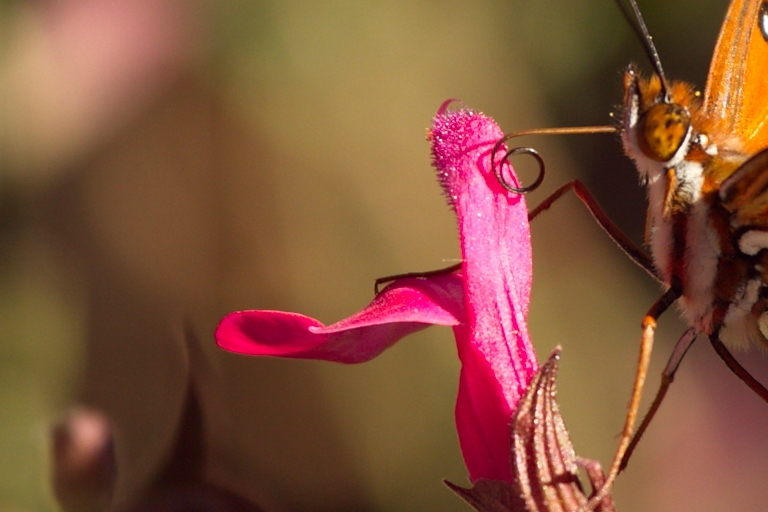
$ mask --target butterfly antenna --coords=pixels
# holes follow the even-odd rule
[[[670,101],[666,77],[664,73],[659,55],[652,38],[648,30],[638,6],[636,0],[628,0],[632,10],[631,13],[628,9],[626,4],[621,0],[615,0],[625,18],[637,35],[656,73],[659,77],[661,82],[662,92],[666,101]]]

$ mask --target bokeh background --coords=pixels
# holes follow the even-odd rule
[[[210,451],[209,478],[273,511],[467,511],[440,481],[466,482],[452,419],[458,371],[451,331],[435,327],[408,338],[371,363],[350,367],[328,363],[247,358],[219,352],[211,338],[218,319],[231,310],[253,308],[298,311],[330,323],[356,311],[370,300],[375,277],[443,267],[459,256],[453,219],[435,182],[424,132],[441,101],[453,97],[496,118],[506,132],[533,127],[604,124],[621,100],[621,70],[632,59],[647,67],[639,43],[610,0],[403,0],[377,1],[3,0],[0,9],[0,511],[57,511],[50,489],[49,425],[77,403],[103,410],[114,421],[119,477],[115,508],[130,502],[160,469],[176,435],[188,371],[179,341],[184,320],[192,324],[212,372],[201,397]],[[559,389],[562,411],[579,454],[609,463],[620,430],[636,360],[640,319],[660,289],[606,238],[575,198],[568,197],[532,225],[535,266],[531,329],[541,358],[557,344],[564,345]],[[614,493],[620,511],[763,510],[767,498],[768,409],[732,376],[703,341],[687,357],[664,406]],[[614,135],[525,139],[545,156],[550,171],[544,186],[528,198],[531,205],[569,179],[583,178],[615,221],[639,243],[644,221],[644,194]],[[702,85],[727,0],[641,1],[668,74]],[[652,389],[682,326],[673,311],[663,319],[650,380]],[[766,354],[740,355],[757,376],[768,381]]]

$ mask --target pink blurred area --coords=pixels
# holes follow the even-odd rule
[[[0,2],[0,327],[0,510],[56,511],[51,491],[47,425],[78,402],[98,410],[114,425],[118,481],[113,508],[120,509],[155,480],[177,439],[190,364],[179,344],[184,320],[198,334],[207,369],[200,399],[208,447],[208,479],[270,510],[353,511],[466,510],[441,484],[442,477],[461,484],[466,478],[452,421],[459,369],[449,329],[429,328],[366,364],[350,367],[330,363],[249,358],[219,352],[211,335],[225,313],[249,308],[297,311],[330,324],[369,303],[377,276],[450,266],[459,255],[453,219],[436,184],[423,132],[443,99],[456,97],[494,117],[506,131],[554,125],[604,123],[620,96],[619,71],[637,46],[611,2],[583,4],[578,16],[570,3],[393,1],[381,2],[98,0]],[[539,354],[564,345],[558,388],[562,411],[578,453],[608,463],[628,400],[639,335],[639,320],[659,290],[611,244],[575,199],[566,199],[532,225],[535,270],[530,329]],[[763,497],[765,437],[757,427],[768,421],[768,408],[751,397],[701,344],[683,364],[669,399],[615,490],[618,510],[758,510]],[[613,217],[633,234],[642,230],[644,206],[636,175],[611,137],[530,140],[545,156],[549,171],[543,188],[527,200],[533,205],[568,179],[585,176]],[[712,0],[697,6],[709,27],[662,3],[648,7],[651,25],[671,76],[702,76],[724,8]],[[682,327],[671,313],[664,317],[654,360],[657,374]],[[743,354],[759,370],[767,367],[764,354]],[[663,44],[667,33],[691,44]]]
[[[200,57],[205,45],[200,3],[169,0],[120,0],[112,2],[97,0],[63,0],[18,4],[8,8],[13,23],[9,23],[12,40],[5,53],[3,95],[6,120],[3,145],[6,161],[25,170],[51,170],[93,148],[125,124],[184,72],[189,70]]]

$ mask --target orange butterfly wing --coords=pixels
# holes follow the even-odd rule
[[[741,138],[746,153],[752,153],[768,147],[768,0],[733,0],[729,8],[717,42],[706,85],[703,108],[708,117],[719,120],[718,127]]]

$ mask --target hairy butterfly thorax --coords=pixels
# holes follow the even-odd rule
[[[768,271],[768,219],[764,214],[766,210],[757,206],[762,193],[768,207],[768,178],[758,178],[763,171],[768,177],[768,158],[760,153],[750,158],[740,137],[724,130],[721,121],[704,110],[700,97],[689,84],[678,82],[665,87],[658,75],[645,80],[631,66],[626,72],[622,139],[626,153],[634,160],[648,194],[646,242],[651,251],[658,274],[666,285],[679,291],[678,303],[687,322],[705,335],[718,334],[730,348],[744,348],[752,344],[765,346],[768,333],[768,316],[766,312]]]

